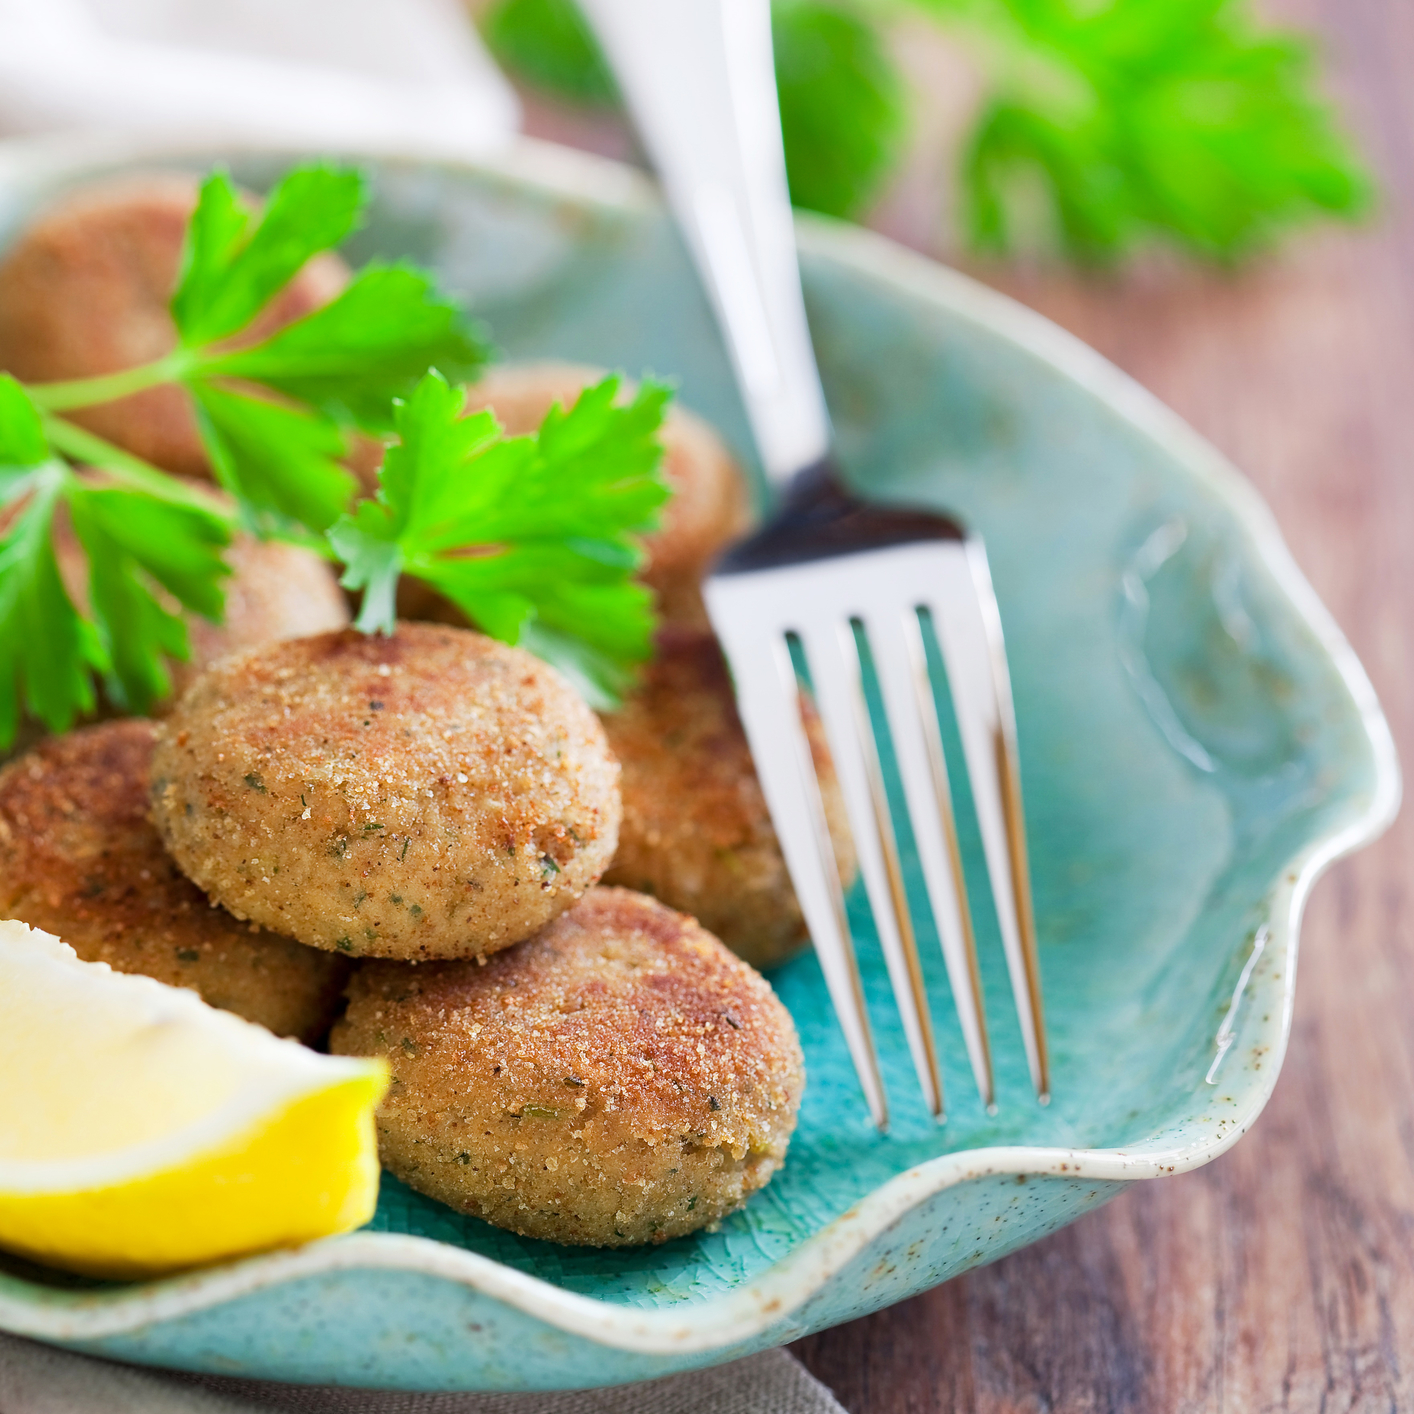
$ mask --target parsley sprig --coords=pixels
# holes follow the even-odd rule
[[[773,38],[789,184],[796,205],[843,217],[865,212],[903,158],[908,136],[908,86],[888,51],[892,23],[921,13],[972,60],[981,76],[983,96],[955,174],[965,237],[974,250],[996,253],[1051,243],[1084,262],[1115,259],[1153,240],[1165,240],[1201,257],[1225,263],[1271,243],[1289,228],[1319,215],[1354,218],[1369,208],[1371,183],[1315,91],[1313,45],[1303,37],[1259,24],[1247,0],[773,0]],[[502,62],[524,80],[574,101],[604,104],[616,98],[602,56],[572,0],[496,0],[484,20],[487,39]]]
[[[503,437],[490,411],[463,417],[464,393],[433,371],[397,411],[398,444],[388,449],[377,499],[363,501],[330,530],[329,540],[346,566],[344,585],[364,592],[358,626],[366,631],[392,631],[398,578],[405,572],[434,587],[492,636],[529,647],[568,672],[592,704],[610,706],[626,684],[625,665],[647,657],[652,629],[651,594],[627,579],[643,561],[634,533],[650,529],[670,492],[657,472],[661,451],[656,435],[670,390],[647,380],[627,404],[618,402],[620,380],[613,375],[583,393],[570,411],[552,408],[536,436]]]
[[[94,675],[102,673],[117,704],[142,708],[171,689],[163,658],[190,656],[183,609],[219,620],[223,605],[221,580],[228,572],[221,555],[232,535],[228,517],[202,504],[183,484],[152,470],[139,486],[81,474],[53,448],[41,413],[15,379],[0,374],[0,501],[10,519],[0,543],[0,744],[9,745],[18,730],[22,705],[54,731],[96,706]],[[54,521],[63,506],[90,564],[89,611],[75,607],[61,578],[54,546]]]
[[[0,747],[12,743],[25,713],[60,731],[97,706],[99,686],[120,707],[143,712],[172,688],[167,661],[189,657],[186,614],[221,621],[226,548],[237,531],[281,536],[346,562],[345,584],[366,590],[359,628],[391,632],[398,575],[414,573],[452,600],[485,632],[536,651],[573,675],[598,704],[608,704],[649,650],[653,615],[647,592],[631,580],[642,556],[636,538],[651,529],[667,496],[656,438],[668,392],[652,382],[623,404],[613,377],[584,394],[572,410],[553,409],[537,436],[505,438],[489,412],[463,418],[465,387],[487,357],[483,335],[423,271],[404,263],[367,265],[331,303],[257,340],[248,330],[310,259],[338,245],[358,225],[369,194],[359,171],[322,163],[295,168],[255,211],[220,170],[205,180],[187,234],[179,282],[170,303],[178,344],[154,363],[104,376],[28,387],[0,371]],[[223,497],[181,482],[68,420],[63,413],[163,384],[187,390]],[[356,433],[389,443],[377,497],[354,504],[356,483],[343,464]],[[82,604],[65,587],[54,545],[65,517],[85,554],[88,578]]]
[[[1314,91],[1312,45],[1295,35],[1261,28],[1240,0],[1116,0],[1081,8],[1059,0],[910,0],[945,21],[952,18],[994,79],[965,150],[962,172],[970,239],[975,249],[1000,253],[1037,236],[1025,220],[1025,184],[1034,181],[1047,199],[1051,232],[1068,251],[1088,261],[1111,259],[1156,233],[1210,261],[1226,262],[1274,243],[1285,229],[1319,214],[1356,217],[1369,207],[1370,184]]]
[[[313,257],[338,245],[355,229],[368,200],[366,178],[356,169],[316,163],[293,170],[274,188],[257,217],[223,171],[205,180],[187,234],[179,283],[170,303],[178,347],[155,363],[103,377],[35,386],[29,390],[37,406],[54,413],[110,400],[162,383],[177,383],[189,392],[217,479],[236,501],[248,526],[261,529],[305,527],[322,532],[342,514],[355,485],[341,463],[353,430],[382,434],[391,427],[393,401],[408,394],[430,365],[461,381],[474,376],[487,357],[483,336],[425,273],[405,265],[371,265],[362,270],[332,302],[250,345],[239,338]]]

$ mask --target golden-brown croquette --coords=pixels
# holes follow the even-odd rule
[[[0,367],[28,383],[80,379],[122,371],[157,360],[174,349],[178,337],[167,306],[177,282],[186,226],[197,199],[197,184],[190,176],[162,173],[111,180],[76,190],[42,213],[20,236],[0,262]],[[65,414],[86,428],[165,469],[190,476],[209,477],[210,470],[187,395],[175,386],[164,386]],[[256,340],[333,299],[349,280],[347,268],[336,256],[326,254],[315,257],[257,319],[243,339]]]
[[[312,1041],[324,1035],[336,1009],[349,966],[341,959],[242,923],[211,902],[174,866],[148,815],[148,778],[155,733],[152,722],[132,719],[105,723],[46,741],[0,771],[0,913],[57,935],[84,959],[194,989],[210,1004],[238,1014],[281,1035]]]
[[[748,528],[751,519],[749,498],[742,472],[716,433],[705,422],[678,406],[671,406],[663,429],[664,474],[674,493],[664,512],[662,526],[644,541],[649,558],[641,576],[657,593],[660,611],[668,620],[706,624],[700,589],[702,577],[721,550]],[[509,434],[517,435],[535,431],[554,402],[570,408],[584,387],[604,377],[603,371],[575,364],[537,362],[495,366],[469,392],[469,411],[490,407]]]
[[[154,816],[168,848],[192,880],[236,914],[315,946],[350,953],[410,959],[476,957],[510,946],[568,908],[600,877],[616,846],[619,817],[618,771],[597,718],[559,675],[532,655],[464,629],[404,623],[391,638],[348,631],[275,644],[223,659],[196,680],[168,718],[152,766]]]
[[[612,750],[620,760],[623,809],[618,851],[604,881],[639,889],[693,916],[750,964],[764,969],[782,962],[806,945],[808,937],[740,721],[724,658],[711,632],[669,626],[660,632],[656,657],[619,711],[602,716]],[[836,854],[846,885],[854,878],[855,861],[842,798],[819,718],[807,704],[805,723]]]
[[[233,540],[225,555],[233,574],[223,582],[226,613],[218,626],[195,614],[187,617],[191,656],[188,661],[171,663],[174,687],[169,706],[204,669],[222,657],[270,642],[315,635],[344,628],[349,624],[349,607],[332,566],[311,551],[289,544],[240,535]]]
[[[330,1039],[337,1053],[388,1056],[395,1078],[377,1119],[381,1159],[400,1179],[426,1194],[520,1234],[575,1245],[622,1246],[664,1241],[712,1223],[739,1206],[782,1165],[804,1086],[803,1060],[791,1018],[765,981],[692,920],[628,890],[598,888],[532,939],[487,963],[367,964],[351,979],[349,1008]]]

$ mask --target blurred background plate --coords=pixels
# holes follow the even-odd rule
[[[861,489],[958,512],[986,538],[1006,632],[1016,695],[1056,1098],[1045,1110],[1030,1095],[992,917],[978,917],[989,1014],[998,1019],[998,1115],[981,1111],[955,1029],[943,1027],[949,1123],[936,1128],[922,1106],[860,899],[852,899],[896,1119],[887,1137],[872,1132],[812,957],[772,976],[801,1029],[810,1080],[785,1172],[718,1231],[648,1249],[600,1253],[519,1239],[418,1196],[387,1177],[375,1222],[359,1234],[167,1281],[128,1286],[83,1284],[11,1262],[0,1269],[0,1327],[119,1359],[255,1377],[426,1389],[535,1389],[610,1384],[727,1360],[866,1313],[1006,1254],[1105,1202],[1128,1182],[1191,1169],[1216,1157],[1251,1125],[1272,1090],[1288,1035],[1301,905],[1322,867],[1380,832],[1397,808],[1400,781],[1390,736],[1363,670],[1292,562],[1257,494],[1181,422],[1089,349],[1004,297],[855,228],[808,219],[799,228],[806,297],[844,464]],[[528,141],[481,167],[375,159],[372,220],[350,245],[351,258],[407,256],[426,263],[488,323],[506,358],[559,357],[662,374],[744,454],[750,443],[720,342],[678,240],[649,186],[627,169]],[[122,169],[210,166],[214,156],[36,144],[0,153],[0,242],[61,189]],[[258,190],[288,164],[288,155],[226,155],[236,176]],[[936,1016],[952,1015],[935,939],[922,935]],[[964,809],[964,849],[978,865]]]

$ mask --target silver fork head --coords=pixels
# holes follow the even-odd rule
[[[989,1106],[993,1095],[991,1064],[942,751],[927,678],[919,610],[938,626],[1033,1078],[1042,1095],[1048,1086],[1009,688],[996,611],[980,547],[939,533],[945,523],[935,515],[867,506],[848,495],[829,467],[830,428],[801,293],[774,88],[770,6],[763,0],[582,0],[616,71],[718,316],[767,474],[784,492],[785,510],[765,530],[731,551],[705,588],[709,611],[736,677],[741,713],[778,836],[872,1112],[882,1125],[887,1111],[845,915],[843,896],[803,729],[786,634],[795,633],[809,663],[889,973],[929,1105],[941,1115],[942,1092],[895,840],[861,685],[860,634],[875,660],[924,873],[974,1071]]]
[[[803,657],[828,740],[876,929],[918,1078],[931,1112],[943,1118],[943,1093],[922,973],[865,692],[864,654],[871,657],[918,855],[973,1075],[989,1112],[996,1106],[993,1071],[973,933],[937,711],[928,671],[926,634],[931,623],[946,672],[1031,1077],[1043,1104],[1049,1097],[1049,1078],[1018,766],[1015,721],[1000,622],[983,546],[976,538],[961,536],[851,551],[826,548],[824,557],[740,568],[728,562],[704,587],[709,613],[734,675],[739,710],[777,835],[872,1117],[879,1128],[887,1127],[888,1111],[836,865],[802,719],[792,643]]]

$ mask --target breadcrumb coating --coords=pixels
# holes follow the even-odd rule
[[[205,1001],[284,1035],[310,1042],[323,1037],[336,1010],[349,965],[341,959],[244,924],[212,904],[169,858],[148,815],[148,777],[155,735],[152,722],[132,719],[105,723],[46,741],[0,772],[0,913],[61,937],[84,959],[198,991]]]
[[[481,956],[518,942],[568,908],[600,877],[616,846],[620,811],[617,767],[595,715],[554,670],[533,656],[465,629],[403,623],[391,638],[348,631],[278,643],[224,659],[199,677],[168,718],[153,761],[153,813],[166,845],[187,875],[234,913],[315,946],[348,954],[419,959]]]
[[[808,944],[808,936],[754,767],[723,656],[711,632],[670,626],[660,633],[657,654],[620,710],[602,717],[610,745],[620,762],[623,811],[618,850],[604,882],[636,888],[692,915],[744,959],[760,969],[780,964]],[[836,855],[846,886],[854,879],[855,857],[843,801],[818,715],[807,705],[805,723]]]
[[[436,1199],[521,1234],[574,1245],[623,1246],[665,1241],[719,1220],[764,1185],[783,1163],[804,1086],[803,1060],[791,1018],[764,980],[691,919],[629,890],[597,888],[534,938],[486,963],[364,964],[351,980],[349,1008],[331,1036],[336,1053],[388,1056],[395,1078],[377,1119],[383,1162],[404,1182]]]

